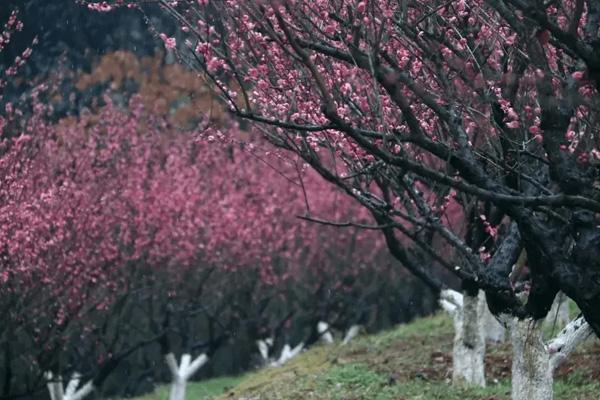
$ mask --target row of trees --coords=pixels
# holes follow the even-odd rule
[[[357,231],[319,231],[295,218],[307,208],[329,207],[341,216],[354,212],[352,204],[342,197],[334,204],[321,202],[311,194],[325,190],[332,199],[337,196],[294,160],[271,159],[253,144],[245,144],[237,130],[227,131],[236,137],[225,144],[214,139],[223,133],[210,129],[182,133],[161,116],[164,111],[145,109],[136,97],[128,110],[119,110],[107,96],[106,105],[98,114],[87,114],[78,119],[51,123],[51,108],[41,102],[46,87],[33,89],[33,116],[8,102],[0,121],[3,139],[0,167],[3,185],[0,194],[1,281],[0,294],[3,322],[0,334],[1,398],[18,398],[47,390],[52,400],[81,399],[100,388],[107,394],[136,394],[160,381],[172,381],[171,399],[184,399],[186,382],[210,360],[214,371],[235,373],[259,363],[271,362],[279,366],[290,357],[290,344],[299,351],[324,336],[329,339],[333,328],[343,331],[359,323],[374,329],[410,318],[413,310],[401,311],[411,293],[398,290],[395,267],[381,252],[381,241],[371,234]],[[23,27],[15,10],[4,27],[1,51]],[[29,48],[2,70],[2,86],[17,73],[31,52]],[[387,276],[373,275],[374,263],[388,270]],[[155,368],[159,352],[163,354],[165,368]],[[264,360],[254,359],[260,349]]]
[[[514,361],[513,398],[542,399],[552,398],[552,360],[564,358],[590,329],[600,334],[598,262],[600,258],[598,114],[600,107],[600,9],[595,1],[569,0],[552,2],[515,0],[407,1],[402,2],[343,0],[251,2],[231,0],[157,2],[178,22],[186,40],[178,42],[166,32],[160,35],[166,46],[213,83],[234,115],[254,123],[252,128],[282,150],[300,156],[333,185],[341,189],[371,213],[392,255],[443,299],[462,309],[459,338],[474,338],[479,290],[484,290],[490,310],[506,324],[513,325]],[[575,301],[584,315],[557,339],[561,345],[543,345],[539,326],[560,290]],[[461,279],[464,296],[457,296],[431,273],[436,264]],[[330,225],[361,225],[355,221],[339,220],[334,214],[321,217]],[[144,2],[115,2],[142,7]],[[465,348],[479,348],[468,342]]]
[[[232,113],[253,123],[252,128],[279,148],[278,160],[297,155],[328,181],[363,207],[349,214],[339,214],[333,196],[319,196],[329,207],[311,207],[305,187],[292,197],[310,211],[304,218],[328,225],[379,230],[391,254],[441,298],[445,307],[456,312],[457,342],[454,371],[473,371],[471,360],[481,360],[478,325],[482,314],[478,292],[484,290],[490,310],[504,323],[513,327],[514,360],[513,398],[544,399],[552,397],[552,367],[571,352],[591,329],[599,333],[598,295],[598,154],[599,10],[595,2],[582,0],[550,2],[511,0],[479,0],[451,2],[301,1],[254,2],[212,0],[204,1],[157,1],[181,26],[181,33],[163,33],[158,37],[187,64],[199,70],[220,93]],[[125,227],[99,234],[113,250],[126,247],[124,262],[141,255],[156,263],[173,248],[165,233],[156,244],[136,240],[137,231]],[[576,302],[584,314],[547,346],[541,340],[540,325],[560,289]],[[225,233],[223,243],[232,244],[232,261],[225,261],[217,238],[211,244],[208,263],[224,267],[226,272],[237,271],[241,254],[261,264],[260,275],[263,282],[279,281],[282,274],[254,247],[248,252]],[[462,295],[453,291],[432,271],[440,266],[461,280]],[[234,130],[199,136],[200,141],[236,141],[238,133]],[[171,260],[187,265],[186,226],[173,247],[185,249]],[[168,193],[185,192],[181,199],[196,195],[175,178],[176,184],[161,183]],[[158,224],[142,227],[161,233],[166,221],[144,209],[144,217]],[[280,231],[256,227],[271,239],[267,253],[276,250]],[[90,8],[104,12],[115,8],[107,3],[91,3]],[[226,224],[239,221],[233,213],[218,215]],[[477,372],[456,379],[480,383]],[[144,2],[119,1],[112,5],[135,6]],[[466,350],[464,369],[458,361]],[[284,175],[287,167],[275,165]],[[224,197],[208,198],[217,203]]]
[[[415,310],[402,309],[417,289],[400,290],[401,279],[393,261],[382,252],[383,240],[374,232],[351,229],[316,229],[313,224],[296,218],[310,210],[343,218],[362,216],[367,224],[370,216],[307,169],[301,160],[266,154],[272,148],[257,141],[245,142],[244,133],[234,127],[216,129],[202,125],[192,132],[178,130],[156,110],[148,109],[134,96],[127,110],[116,107],[107,94],[102,110],[54,123],[47,115],[52,111],[35,97],[39,90],[33,90],[35,107],[31,116],[12,106],[2,115],[2,145],[0,156],[0,310],[4,318],[0,333],[0,391],[3,398],[29,396],[47,388],[52,400],[78,400],[103,387],[108,394],[135,394],[144,381],[172,381],[172,400],[184,399],[186,382],[208,362],[220,365],[219,371],[237,372],[262,362],[284,363],[292,347],[300,350],[320,339],[359,324],[375,329],[410,318]],[[256,361],[257,341],[267,347],[264,360]],[[159,351],[165,361],[163,369],[155,366]],[[425,299],[423,309],[432,309]]]

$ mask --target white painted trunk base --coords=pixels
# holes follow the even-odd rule
[[[360,330],[360,326],[358,325],[352,325],[348,330],[342,342],[342,345],[346,345],[355,338],[359,334]]]
[[[553,400],[553,372],[576,348],[592,334],[592,329],[582,316],[573,320],[551,341],[544,343],[541,327],[544,321],[520,320],[505,315],[500,318],[505,324],[499,323],[494,317],[494,321],[500,326],[510,325],[510,336],[513,348],[512,381],[511,395],[513,400]],[[455,332],[453,355],[453,383],[464,383],[472,385],[485,385],[484,370],[485,338],[487,329],[484,329],[487,309],[483,292],[477,298],[466,296],[452,290],[443,290],[440,296],[440,305],[453,316]],[[563,299],[562,304],[568,304]]]
[[[469,296],[463,296],[463,306],[460,312],[454,317],[455,323],[455,335],[453,349],[453,382],[456,384],[463,384],[485,387],[485,368],[484,364],[485,350],[485,336],[482,316],[483,316],[484,303],[482,294],[479,295],[475,297]]]
[[[82,400],[94,391],[94,386],[91,380],[84,384],[82,387],[78,388],[80,383],[81,377],[79,373],[75,372],[69,381],[65,389],[63,385],[62,377],[59,376],[55,377],[52,372],[49,371],[44,374],[47,381],[47,386],[51,400]]]
[[[169,400],[185,400],[186,398],[186,394],[187,382],[183,380],[179,380],[175,381],[172,381],[171,384],[170,391]]]
[[[486,339],[488,342],[497,343],[503,343],[506,339],[506,333],[507,331],[503,324],[499,322],[497,318],[490,312],[487,306],[487,303],[485,303],[483,311],[484,315],[483,316],[484,321],[483,321]]]
[[[281,352],[279,359],[278,359],[270,364],[273,367],[280,367],[299,354],[304,348],[304,343],[302,342],[292,349],[289,344],[285,344]]]
[[[567,325],[556,337],[547,344],[547,349],[550,356],[550,362],[552,370],[556,370],[560,365],[576,348],[580,344],[593,334],[593,330],[583,317],[579,317],[567,324]]]
[[[483,320],[485,301],[482,291],[477,297],[465,296],[453,290],[443,290],[440,299],[440,305],[453,316],[455,335],[453,345],[453,363],[452,376],[453,384],[485,387],[485,366],[484,362],[485,352],[485,336]]]
[[[319,321],[317,325],[317,330],[320,336],[321,341],[325,344],[333,344],[334,341],[333,336],[329,329],[330,328],[328,323],[323,321]]]
[[[172,377],[169,400],[185,400],[187,384],[188,380],[204,365],[208,362],[208,356],[204,353],[200,355],[193,360],[190,354],[183,354],[181,358],[181,363],[178,365],[175,355],[172,352],[165,355],[165,360],[169,368]]]
[[[511,396],[512,400],[552,400],[553,396],[553,378],[548,351],[543,341],[542,322],[529,319],[522,320],[514,319],[512,323],[511,332],[511,340],[513,348],[512,377],[512,381]]]
[[[582,316],[570,322],[556,337],[544,344],[542,328],[544,321],[522,320],[514,319],[512,323],[511,338],[513,349],[512,384],[512,400],[551,400],[553,396],[553,373],[568,356],[575,350],[578,345],[584,341],[592,334],[592,329]]]
[[[274,343],[274,339],[270,336],[269,338],[257,340],[256,343],[259,350],[260,356],[261,354],[262,364],[264,365],[268,364],[270,360],[270,350]]]

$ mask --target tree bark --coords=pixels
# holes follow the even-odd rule
[[[506,329],[503,324],[498,321],[498,320],[489,310],[486,303],[484,303],[483,312],[483,321],[486,338],[487,342],[498,343],[503,343],[506,339]],[[483,301],[485,302],[485,296]]]
[[[483,293],[480,292],[478,296],[464,295],[452,290],[443,290],[440,301],[443,307],[453,316],[455,333],[453,345],[453,370],[452,377],[454,385],[485,386],[485,370],[484,366],[485,348],[485,335],[483,321],[485,303]]]
[[[542,321],[536,321],[532,319],[523,319],[525,320],[514,319],[512,323],[511,332],[511,340],[513,348],[512,375],[512,383],[511,396],[512,400],[552,400],[553,396],[553,379],[550,361],[549,354],[543,341]]]
[[[557,369],[563,361],[567,359],[570,354],[575,350],[577,346],[591,336],[593,332],[591,327],[584,318],[580,316],[569,323],[566,326],[554,339],[549,342],[547,346],[550,357],[550,364],[553,371]]]
[[[458,384],[463,383],[468,385],[485,387],[485,370],[484,366],[485,348],[485,337],[483,321],[484,309],[485,305],[481,292],[478,296],[463,295],[463,308],[455,318],[455,335],[453,353],[453,383]]]
[[[511,339],[513,347],[512,386],[512,400],[551,400],[553,396],[553,373],[568,356],[575,350],[577,346],[589,337],[593,332],[591,327],[582,316],[572,321],[553,339],[547,343],[543,342],[542,320],[527,319],[523,320],[513,319],[511,326]]]

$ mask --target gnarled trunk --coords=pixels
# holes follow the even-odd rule
[[[478,296],[469,296],[450,290],[444,290],[441,295],[440,304],[453,316],[455,332],[453,347],[453,383],[475,386],[485,386],[485,366],[484,362],[485,352],[485,335],[483,321],[485,302],[483,294],[480,292]]]

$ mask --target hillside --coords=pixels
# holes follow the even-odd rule
[[[425,400],[506,400],[510,398],[510,348],[507,344],[489,346],[486,359],[488,386],[484,389],[455,388],[450,385],[452,326],[450,318],[444,315],[430,316],[379,334],[360,337],[348,346],[317,346],[307,351],[280,369],[269,368],[250,373],[240,377],[216,379],[190,384],[188,400],[204,399],[225,400],[317,399],[330,400],[388,399]],[[600,391],[600,366],[597,361],[600,354],[600,341],[588,340],[573,357],[559,369],[555,383],[555,400],[596,400]],[[153,394],[137,400],[160,400],[168,398],[166,387]]]

